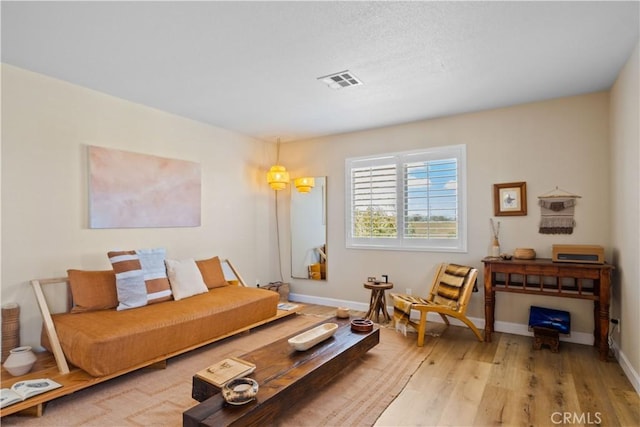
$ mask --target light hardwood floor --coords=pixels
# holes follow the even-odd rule
[[[376,426],[489,426],[496,425],[519,426],[595,425],[612,426],[640,426],[640,398],[616,361],[600,362],[595,347],[561,342],[559,353],[553,353],[546,347],[534,351],[531,337],[496,333],[491,343],[479,343],[468,328],[429,323],[424,347],[429,347],[426,358],[402,392],[376,422]],[[304,308],[304,313],[320,315],[334,315],[335,307],[310,306]],[[408,335],[407,340],[416,340],[416,333]],[[352,315],[365,315],[352,311]]]

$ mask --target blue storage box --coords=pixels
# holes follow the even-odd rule
[[[552,309],[534,306],[530,306],[529,327],[543,327],[553,329],[561,333],[566,334],[570,334],[570,312]]]

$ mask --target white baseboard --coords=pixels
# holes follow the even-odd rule
[[[332,307],[346,307],[353,310],[362,311],[367,312],[369,307],[368,303],[363,303],[337,299],[305,295],[301,294],[291,293],[289,295],[289,300],[295,302],[314,304],[327,306]]]
[[[616,360],[617,360],[622,369],[629,380],[638,394],[640,395],[640,375],[635,370],[624,353],[620,350],[617,342],[611,339],[610,343],[610,347]]]
[[[354,310],[363,311],[367,311],[369,307],[367,303],[363,303],[329,298],[312,296],[293,293],[289,295],[289,299],[296,302],[315,304],[333,307],[347,307]],[[526,336],[533,336],[533,332],[529,331],[528,325],[509,322],[496,321],[493,328],[497,332],[502,332]],[[578,332],[571,332],[570,336],[561,336],[559,340],[563,341],[588,345],[593,345],[594,339],[593,334]],[[476,326],[480,330],[484,329],[485,323],[484,318],[468,317]],[[435,313],[428,313],[427,321],[443,323],[442,317]],[[466,326],[455,318],[450,318],[450,323],[459,326]],[[387,307],[388,312],[392,315],[393,307]]]

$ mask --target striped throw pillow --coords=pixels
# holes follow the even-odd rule
[[[165,262],[166,250],[161,248],[115,251],[107,253],[116,276],[116,286],[119,304],[117,309],[121,310],[143,306],[172,299],[172,294],[166,271]]]
[[[147,302],[150,304],[170,300],[172,299],[172,292],[168,278],[165,264],[166,252],[165,248],[154,248],[152,249],[139,249],[135,251],[139,258],[143,273],[147,296]]]
[[[107,253],[116,277],[116,289],[119,303],[116,310],[124,310],[143,306],[147,304],[147,293],[142,268],[139,257],[134,250],[128,251],[111,251]]]

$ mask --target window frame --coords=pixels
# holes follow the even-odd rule
[[[453,145],[356,157],[345,159],[345,244],[347,249],[366,249],[389,250],[442,252],[467,252],[467,207],[466,144]],[[456,198],[457,227],[458,237],[453,239],[435,238],[404,238],[404,219],[407,215],[405,205],[405,174],[404,165],[416,161],[433,161],[455,157],[457,165]],[[352,170],[363,167],[372,167],[391,163],[395,163],[396,183],[396,227],[398,231],[396,237],[373,237],[357,238],[352,236],[353,228],[353,199]]]

